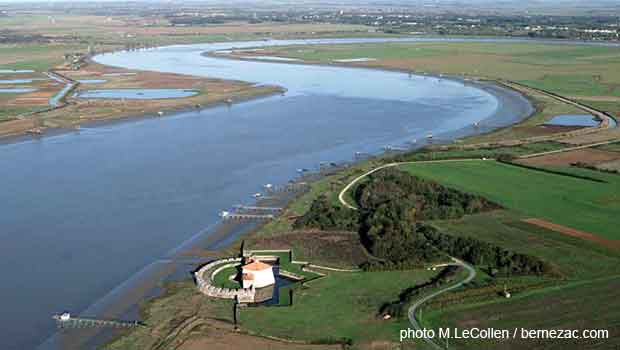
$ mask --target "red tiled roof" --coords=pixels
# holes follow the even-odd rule
[[[244,270],[257,271],[268,269],[272,268],[272,266],[265,263],[263,263],[257,260],[254,261],[242,267]]]

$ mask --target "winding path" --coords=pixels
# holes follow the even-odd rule
[[[606,121],[604,128],[608,128],[612,127],[612,122],[616,122],[616,118],[610,114],[606,112],[574,100],[549,91],[533,87],[513,81],[507,80],[506,82],[498,81],[502,84],[510,86],[509,84],[515,85],[520,87],[526,90],[534,91],[559,101],[570,105],[587,112],[594,116],[599,117],[602,121]]]
[[[476,271],[473,266],[470,265],[461,260],[454,258],[451,259],[454,261],[453,266],[460,266],[466,269],[469,273],[467,277],[461,281],[453,285],[436,291],[416,301],[408,310],[408,317],[414,329],[421,330],[424,328],[420,325],[420,320],[416,317],[416,313],[420,306],[430,300],[440,295],[460,287],[474,279],[476,275]],[[440,350],[444,348],[436,343],[430,338],[423,338],[432,348]]]
[[[344,206],[350,209],[355,210],[359,209],[346,201],[345,196],[347,192],[350,189],[363,178],[373,173],[386,168],[403,165],[410,164],[438,163],[459,162],[468,161],[472,161],[491,160],[493,159],[469,158],[465,158],[463,159],[448,159],[438,160],[420,161],[398,162],[390,163],[380,166],[369,171],[357,177],[344,187],[339,194],[338,198],[340,203]]]
[[[420,306],[432,299],[440,295],[458,288],[474,279],[476,275],[476,271],[474,267],[459,259],[452,257],[453,263],[448,264],[454,266],[460,266],[466,269],[469,273],[467,277],[461,281],[453,285],[436,291],[416,301],[408,310],[408,317],[414,329],[418,330],[422,330],[419,319],[416,318],[416,313]],[[358,210],[358,208],[348,203],[345,198],[345,193],[363,178],[373,173],[386,168],[407,164],[420,163],[438,163],[470,161],[481,161],[481,158],[470,158],[468,159],[454,159],[425,161],[399,162],[386,164],[373,169],[357,177],[353,180],[340,192],[338,197],[341,204],[350,209],[354,210]],[[425,341],[435,349],[441,350],[442,347],[429,338],[424,338]]]

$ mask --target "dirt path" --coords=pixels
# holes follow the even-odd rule
[[[607,113],[594,108],[571,99],[548,91],[532,87],[525,85],[512,81],[506,81],[510,84],[518,86],[526,90],[530,90],[549,97],[561,102],[568,104],[585,111],[601,119],[603,123],[608,122],[603,128],[609,128],[612,122],[617,120],[614,117]]]
[[[344,206],[350,209],[355,210],[359,209],[347,202],[345,198],[346,192],[350,189],[357,183],[364,178],[380,170],[396,166],[411,164],[438,163],[456,162],[471,161],[480,161],[486,159],[476,158],[468,158],[464,159],[451,159],[439,160],[421,161],[399,162],[391,163],[380,166],[369,171],[357,177],[344,187],[339,194],[338,198],[340,203]]]
[[[474,267],[456,258],[452,258],[454,263],[449,265],[464,267],[468,272],[468,276],[461,281],[453,285],[434,292],[416,301],[408,310],[408,317],[414,329],[418,330],[422,330],[423,328],[420,323],[420,319],[416,315],[417,310],[426,302],[440,295],[456,289],[473,280],[476,275],[476,271]],[[432,348],[440,350],[444,348],[439,345],[431,338],[423,338]]]
[[[566,152],[572,151],[589,148],[598,146],[610,144],[618,142],[618,140],[610,140],[606,141],[600,142],[584,145],[564,148],[556,150],[529,154],[520,156],[519,159],[524,159],[531,158],[548,155]]]

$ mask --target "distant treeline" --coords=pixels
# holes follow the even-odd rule
[[[327,197],[323,196],[314,201],[309,211],[295,222],[295,228],[318,228],[324,230],[346,230],[358,232],[364,246],[377,260],[363,264],[362,268],[368,270],[407,269],[443,259],[448,255],[460,258],[473,264],[488,266],[491,273],[512,274],[532,274],[539,275],[552,272],[552,267],[536,257],[517,253],[473,238],[461,237],[442,232],[422,221],[427,220],[456,219],[466,215],[501,208],[499,205],[479,196],[458,191],[393,168],[388,168],[375,173],[366,182],[359,185],[354,192],[354,197],[359,207],[358,211],[347,209],[334,204]]]
[[[444,284],[452,282],[457,273],[459,267],[455,266],[448,266],[441,270],[439,274],[428,281],[405,289],[400,293],[397,300],[391,302],[385,303],[380,307],[379,312],[380,316],[389,315],[393,317],[401,318],[407,316],[407,311],[406,307],[413,301],[413,298],[421,294],[422,292],[432,288],[436,288]]]
[[[0,30],[0,43],[4,44],[15,43],[27,43],[36,42],[45,43],[49,42],[49,38],[39,34],[20,33],[18,32],[6,30]]]
[[[589,170],[597,171],[605,173],[614,174],[620,174],[620,171],[613,169],[600,168],[588,163],[582,162],[576,162],[569,164],[574,167],[581,168]]]

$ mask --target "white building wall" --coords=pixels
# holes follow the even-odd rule
[[[243,274],[250,274],[254,276],[254,280],[243,280],[243,288],[249,288],[252,284],[256,288],[260,288],[271,285],[275,284],[275,279],[272,267],[267,269],[257,271],[243,270]]]

